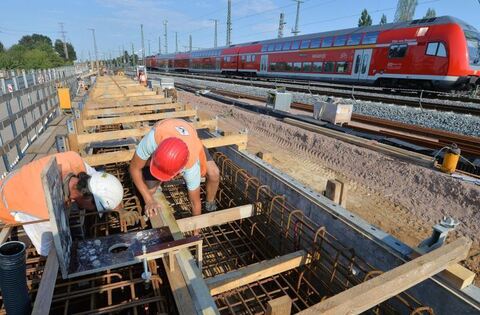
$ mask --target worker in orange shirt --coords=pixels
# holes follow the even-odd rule
[[[157,123],[141,141],[138,146],[130,164],[130,172],[132,179],[145,202],[145,210],[148,216],[156,215],[161,208],[152,196],[161,182],[169,181],[179,174],[183,176],[187,186],[189,199],[192,205],[192,212],[193,216],[201,214],[200,183],[202,177],[206,176],[206,197],[205,210],[208,212],[216,210],[215,198],[219,183],[219,169],[198,137],[196,130],[192,124],[180,119],[166,119]]]
[[[78,153],[72,152],[65,152],[52,155],[36,160],[10,173],[4,180],[0,181],[0,220],[6,224],[22,223],[50,219],[41,178],[41,174],[51,158],[55,157],[63,183],[64,200],[68,207],[75,201],[80,209],[91,210],[95,209],[100,212],[107,210],[117,210],[121,216],[128,216],[129,223],[138,222],[139,215],[120,208],[123,197],[123,186],[115,176],[102,172],[97,171],[84,162]],[[40,255],[47,256],[53,240],[49,221],[25,224],[23,228]]]

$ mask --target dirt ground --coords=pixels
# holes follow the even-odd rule
[[[248,129],[249,138],[247,150],[254,154],[260,151],[273,153],[273,166],[319,192],[325,191],[327,179],[339,179],[347,185],[348,193],[346,208],[360,216],[370,223],[391,234],[411,246],[416,246],[431,234],[432,226],[440,221],[443,216],[451,216],[461,222],[449,239],[461,236],[472,238],[473,242],[469,257],[464,265],[477,273],[476,284],[480,284],[480,193],[480,187],[454,179],[435,170],[407,163],[371,150],[356,146],[280,122],[271,117],[245,111],[225,104],[184,92],[179,92],[179,101],[196,106],[202,116],[220,116],[219,126],[222,130],[229,131]]]

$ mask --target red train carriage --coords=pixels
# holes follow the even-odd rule
[[[412,86],[426,88],[448,89],[455,88],[460,89],[473,88],[479,84],[480,66],[480,55],[479,50],[480,34],[475,28],[456,18],[447,16],[441,17],[342,30],[235,45],[218,49],[191,52],[188,71],[204,72],[245,73],[261,76],[281,77],[356,83],[375,84],[385,86]],[[158,67],[159,61],[150,63]],[[168,58],[177,59],[176,55]]]

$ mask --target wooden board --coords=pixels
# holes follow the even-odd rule
[[[104,153],[92,155],[88,155],[83,157],[84,161],[91,166],[105,165],[111,163],[115,163],[126,162],[130,161],[133,157],[135,150],[126,150],[124,151],[120,151]],[[202,140],[203,144],[208,148],[212,148],[231,145],[239,144],[241,145],[246,143],[248,139],[247,135],[241,134],[243,135],[234,135],[222,137],[205,139]],[[216,140],[211,142],[211,139]]]
[[[284,296],[268,301],[267,305],[267,309],[265,315],[290,315],[291,313],[292,304],[292,300],[288,295],[284,295]]]
[[[72,238],[70,232],[69,222],[66,213],[63,194],[63,186],[57,163],[56,158],[52,157],[45,167],[41,174],[41,177],[48,209],[55,247],[60,267],[61,273],[63,278],[66,279],[68,274],[68,268],[70,261],[72,242]]]
[[[415,285],[436,274],[453,264],[465,259],[467,257],[472,241],[463,237],[430,252],[413,260],[340,293],[321,302],[299,313],[303,315],[312,314],[359,314],[414,286]]]
[[[186,111],[176,111],[163,113],[140,115],[136,115],[121,117],[107,118],[95,119],[91,119],[83,120],[83,125],[85,128],[90,127],[117,124],[132,123],[146,121],[153,121],[170,118],[194,117],[198,114],[196,110],[188,110]]]
[[[77,143],[80,145],[89,144],[87,143],[106,141],[113,140],[117,140],[132,137],[142,137],[150,131],[152,127],[144,127],[136,129],[128,129],[112,131],[107,132],[89,133],[79,134],[77,137]],[[196,129],[205,129],[203,128],[213,129],[217,126],[217,122],[216,118],[211,120],[204,120],[192,123]]]
[[[42,315],[50,313],[50,308],[56,281],[58,273],[59,266],[56,249],[53,245],[50,249],[41,279],[40,283],[35,300],[31,315]]]
[[[97,109],[85,110],[83,116],[85,118],[101,115],[117,114],[140,113],[144,113],[153,111],[173,109],[180,110],[184,107],[179,103],[172,103],[170,104],[163,104],[140,106],[135,106],[121,107],[102,109]]]
[[[113,101],[101,103],[90,101],[86,104],[85,108],[86,110],[101,109],[121,107],[130,106],[154,105],[157,104],[165,104],[172,103],[172,98],[166,98],[153,96],[148,99],[138,100],[123,100]]]
[[[185,232],[212,226],[225,224],[225,223],[242,219],[253,216],[253,205],[249,204],[228,209],[222,210],[200,215],[177,220],[180,231]]]
[[[196,313],[203,314],[220,314],[213,299],[209,292],[208,288],[205,283],[201,270],[196,266],[195,261],[190,251],[186,250],[181,250],[175,255],[177,263],[194,304]],[[161,191],[157,191],[154,195],[155,200],[160,203],[162,210],[159,214],[151,219],[152,225],[165,225],[169,227],[175,240],[184,238],[183,234],[180,229],[173,215],[173,209],[165,198]]]
[[[254,264],[207,279],[206,282],[211,294],[216,295],[248,284],[260,280],[267,278],[298,267],[308,263],[308,255],[303,249],[295,252]]]

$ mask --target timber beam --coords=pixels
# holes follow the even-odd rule
[[[77,142],[79,145],[83,145],[94,142],[117,140],[132,137],[141,137],[148,133],[151,129],[151,127],[141,127],[143,128],[132,129],[128,129],[112,131],[105,132],[77,134]],[[207,128],[210,130],[215,130],[217,126],[217,119],[212,119],[210,120],[206,120],[196,121],[192,123],[196,129],[202,129]]]
[[[276,275],[301,266],[308,263],[308,255],[303,249],[295,252],[257,263],[210,278],[205,280],[212,295],[216,295],[266,278]]]
[[[133,123],[145,121],[155,121],[163,119],[172,118],[194,117],[198,114],[196,110],[186,110],[184,111],[177,111],[161,113],[153,114],[139,115],[135,115],[122,117],[106,118],[96,119],[92,119],[82,120],[83,127],[88,127],[101,126],[115,124]]]
[[[84,161],[91,166],[95,166],[104,165],[112,163],[128,162],[132,159],[135,152],[135,150],[126,150],[122,151],[118,151],[98,154],[92,155],[83,156]],[[213,148],[231,145],[236,145],[240,150],[245,148],[249,137],[245,134],[239,134],[237,135],[233,135],[221,137],[204,139],[203,138],[202,142],[206,148]]]
[[[82,116],[85,118],[96,116],[105,115],[119,115],[123,114],[124,115],[133,113],[137,114],[148,113],[153,111],[175,109],[173,110],[182,110],[183,106],[179,103],[173,103],[169,104],[161,104],[138,106],[129,106],[113,108],[97,109],[88,109],[84,111]]]
[[[230,222],[250,217],[254,215],[253,205],[249,204],[248,205],[238,206],[236,207],[200,215],[177,220],[180,231],[186,232],[213,226],[220,225]]]
[[[129,106],[141,106],[146,105],[165,104],[172,103],[172,98],[156,97],[153,96],[148,99],[136,100],[110,101],[100,103],[92,101],[86,103],[85,109],[91,110],[96,109],[100,109],[120,107]]]
[[[472,241],[463,237],[452,242],[380,275],[353,287],[321,302],[299,313],[300,315],[333,314],[360,314],[427,279],[447,268],[449,266],[467,258]]]

